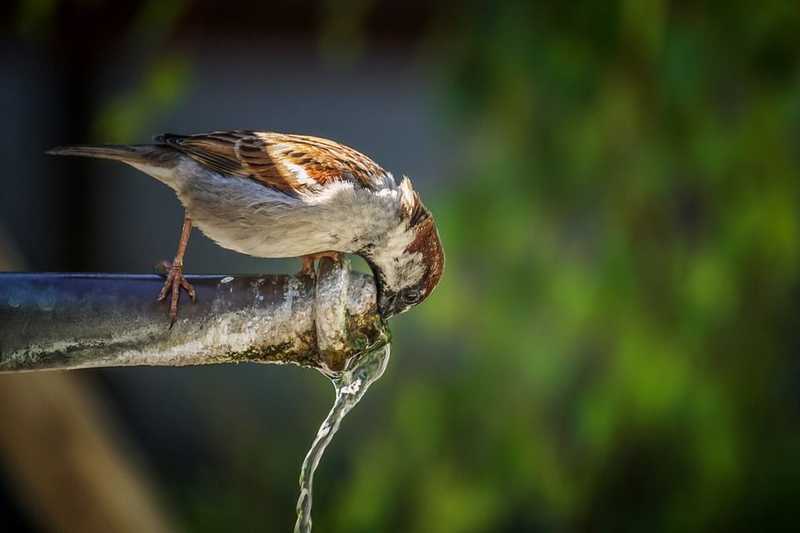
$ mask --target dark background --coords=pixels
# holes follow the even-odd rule
[[[800,478],[798,311],[800,304],[800,7],[796,1],[738,2],[597,1],[559,2],[275,2],[31,0],[2,6],[0,109],[4,124],[0,150],[0,251],[9,270],[145,272],[174,254],[182,213],[172,193],[157,181],[115,163],[51,158],[42,152],[53,145],[88,142],[146,142],[152,134],[245,128],[322,135],[356,147],[396,174],[409,174],[437,219],[447,255],[447,271],[438,292],[413,312],[393,320],[393,357],[386,375],[345,422],[316,476],[315,523],[322,531],[792,531]],[[292,525],[299,465],[333,394],[328,383],[310,371],[287,367],[239,366],[186,369],[117,369],[58,375],[87,398],[88,432],[118,452],[108,468],[127,469],[147,511],[130,504],[169,531],[287,531]],[[52,438],[51,453],[29,457],[5,453],[0,490],[0,522],[18,531],[66,531],[110,503],[78,490],[61,491],[46,505],[43,490],[74,423],[29,431]],[[221,249],[195,231],[185,259],[189,273],[295,271],[299,262],[254,259]],[[66,488],[80,476],[97,480],[99,495],[123,493],[89,456],[87,467],[59,480]],[[2,376],[0,404],[25,405],[38,399],[13,392],[24,376]],[[26,430],[6,411],[0,420],[10,451]],[[137,530],[122,518],[101,528],[82,524],[81,531]],[[53,399],[55,385],[35,389]]]

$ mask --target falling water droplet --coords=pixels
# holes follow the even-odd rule
[[[331,410],[323,421],[313,442],[302,464],[300,476],[300,494],[297,505],[297,518],[294,533],[310,533],[312,526],[311,516],[314,473],[326,448],[339,428],[342,420],[353,407],[359,402],[370,385],[382,376],[388,363],[390,352],[390,343],[366,353],[352,361],[352,366],[331,379],[335,390],[335,399]]]

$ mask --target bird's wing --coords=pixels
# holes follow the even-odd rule
[[[185,136],[166,133],[156,138],[156,142],[173,148],[185,154],[209,169],[224,175],[246,177],[287,193],[311,191],[332,181],[349,180],[368,188],[378,188],[388,173],[366,156],[348,147],[330,140],[307,136],[239,130],[232,130]]]

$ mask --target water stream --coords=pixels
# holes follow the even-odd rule
[[[314,473],[326,448],[339,428],[342,420],[353,407],[361,400],[369,386],[384,374],[390,355],[390,343],[354,359],[350,367],[331,379],[335,390],[335,399],[331,410],[323,421],[313,442],[302,464],[300,476],[300,494],[297,505],[297,519],[294,530],[295,533],[310,533],[312,526],[311,516],[313,480]]]

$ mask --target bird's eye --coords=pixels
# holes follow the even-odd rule
[[[421,299],[422,295],[420,291],[415,289],[410,289],[403,292],[402,295],[402,299],[405,304],[414,304],[418,303]]]

